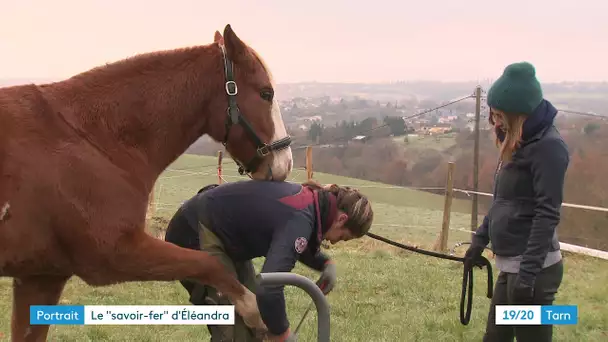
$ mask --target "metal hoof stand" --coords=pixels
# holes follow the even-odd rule
[[[297,274],[286,272],[278,272],[276,273],[261,273],[257,276],[259,285],[289,285],[296,286],[304,290],[312,299],[317,310],[318,318],[318,342],[330,342],[330,318],[328,302],[320,288],[311,280],[303,276]]]

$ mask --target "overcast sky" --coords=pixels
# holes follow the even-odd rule
[[[65,78],[95,66],[143,52],[212,43],[215,30],[222,30],[229,22],[240,37],[261,53],[279,82],[317,81],[352,82],[375,82],[418,79],[452,81],[497,78],[508,63],[525,60],[535,63],[539,79],[546,82],[567,80],[588,81],[608,81],[608,0],[512,0],[508,1],[406,0],[309,0],[303,1],[271,0],[147,0],[51,0],[0,0],[0,78]]]

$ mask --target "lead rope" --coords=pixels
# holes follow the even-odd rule
[[[421,249],[396,242],[375,234],[368,232],[366,235],[372,238],[402,249],[408,250],[425,255],[439,258],[449,260],[461,262],[464,264],[462,290],[460,304],[460,320],[463,325],[467,325],[470,321],[472,305],[473,285],[473,268],[476,266],[481,269],[484,265],[487,269],[488,273],[487,284],[488,282],[487,294],[487,298],[491,299],[493,296],[493,276],[491,263],[488,259],[482,256],[478,257],[474,264],[465,263],[465,258],[449,255]],[[467,284],[468,286],[468,295],[466,308],[465,312],[465,297],[467,297]]]

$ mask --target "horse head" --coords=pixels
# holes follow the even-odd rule
[[[275,92],[276,88],[269,70],[257,53],[237,36],[230,25],[226,25],[223,36],[216,30],[214,43],[221,51],[224,82],[220,82],[224,96],[213,97],[208,108],[212,111],[209,122],[211,126],[208,132],[213,139],[223,144],[228,152],[238,165],[240,174],[249,173],[252,179],[282,181],[286,179],[292,170],[293,162],[290,137],[287,133]]]

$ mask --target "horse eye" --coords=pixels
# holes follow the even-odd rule
[[[272,89],[264,89],[266,90],[262,90],[260,94],[261,98],[267,101],[272,102],[274,94],[274,93]]]

